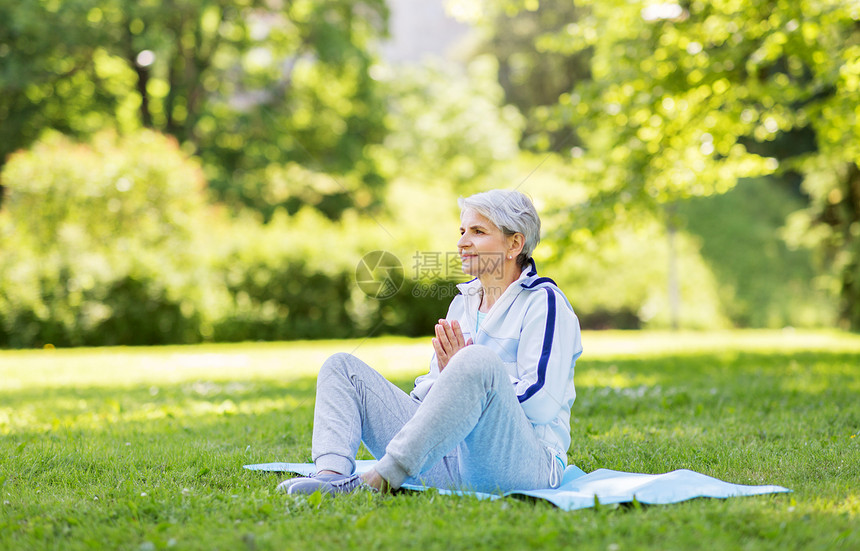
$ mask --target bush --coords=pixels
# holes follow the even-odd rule
[[[336,217],[320,201],[338,190],[354,195],[357,208],[371,203],[361,182],[302,169],[296,165],[272,163],[251,180],[265,189],[265,224],[242,213],[228,220],[203,204],[201,171],[170,139],[145,131],[123,137],[102,132],[90,144],[76,144],[54,133],[11,158],[1,176],[10,193],[0,217],[0,346],[129,344],[343,337],[388,333],[427,336],[451,299],[453,281],[407,278],[398,294],[383,301],[365,296],[355,283],[355,267],[365,253],[385,249],[407,261],[417,251],[452,251],[456,242],[456,195],[452,188],[461,188],[503,158],[515,156],[519,119],[514,111],[497,107],[502,97],[493,77],[494,67],[485,60],[471,64],[468,76],[453,78],[439,70],[416,72],[387,84],[396,106],[386,147],[367,148],[366,156],[387,166],[389,206],[364,215],[338,207]],[[450,91],[440,103],[426,104],[438,88]],[[451,98],[469,99],[467,108]]]
[[[388,233],[427,216],[413,212],[428,202],[422,199],[382,220],[349,213],[336,222],[307,206],[291,214],[277,208],[266,225],[247,215],[227,219],[203,203],[201,171],[170,139],[145,131],[127,137],[101,133],[91,144],[76,144],[57,134],[48,136],[31,149],[11,157],[1,177],[11,192],[0,217],[0,346],[139,345],[194,342],[358,337],[372,334],[428,335],[452,296],[452,281],[421,282],[406,277],[401,291],[384,301],[365,296],[355,283],[355,267],[364,254],[374,250],[390,250],[406,261],[418,250],[439,249],[428,240],[434,229],[410,232],[410,237],[392,242]],[[455,222],[448,221],[445,234],[456,235]],[[457,208],[451,196],[448,211]]]
[[[380,301],[375,321],[379,326],[380,333],[384,333],[409,336],[425,336],[433,334],[433,328],[440,318],[444,317],[451,301],[457,293],[455,280],[441,279],[424,280],[406,279],[400,291],[389,299]]]
[[[669,245],[665,228],[657,220],[643,220],[634,227],[619,225],[609,233],[593,239],[586,250],[558,252],[548,245],[537,259],[546,259],[544,272],[554,278],[568,296],[581,319],[582,327],[588,329],[606,329],[661,328],[670,327],[673,321],[669,295]],[[729,322],[719,299],[717,282],[699,254],[696,242],[680,232],[675,239],[680,307],[677,313],[679,326],[688,329],[712,329],[729,327]]]
[[[348,217],[341,221],[331,221],[313,209],[305,207],[290,217],[283,211],[276,214],[268,224],[262,225],[252,219],[237,219],[222,227],[217,235],[209,234],[212,243],[210,265],[214,278],[220,282],[229,297],[214,326],[213,339],[219,341],[267,340],[363,337],[369,334],[428,335],[439,316],[445,314],[451,291],[426,292],[430,283],[433,290],[451,287],[451,282],[419,282],[407,275],[408,260],[421,245],[400,240],[396,244],[386,240],[385,227],[395,232],[400,223],[390,219]],[[375,250],[387,250],[399,258],[404,268],[402,287],[391,297],[378,299],[365,295],[356,282],[356,268],[364,255]]]
[[[98,304],[110,314],[90,332],[83,336],[83,344],[95,346],[100,345],[140,345],[179,344],[200,341],[200,313],[184,302],[171,297],[170,293],[156,276],[143,277],[128,275],[108,285]]]
[[[90,144],[76,144],[55,133],[46,137],[29,150],[11,155],[1,177],[9,192],[0,217],[0,337],[4,346],[139,344],[199,341],[200,314],[196,300],[200,295],[200,256],[193,240],[204,204],[202,174],[198,165],[181,152],[176,141],[146,130],[127,136],[101,132]]]
[[[243,263],[240,276],[227,286],[233,306],[226,315],[214,322],[214,341],[277,340],[324,338],[340,338],[358,336],[351,330],[352,324],[346,306],[350,298],[351,277],[343,272],[331,275],[315,271],[299,259],[275,257],[250,263]]]

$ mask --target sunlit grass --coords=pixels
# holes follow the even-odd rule
[[[671,506],[561,512],[548,505],[507,499],[492,503],[438,496],[434,493],[313,500],[286,497],[273,492],[281,476],[243,471],[246,463],[309,460],[316,370],[330,353],[350,350],[407,389],[414,376],[426,369],[430,347],[427,339],[384,338],[363,340],[171,347],[12,351],[0,352],[0,549],[97,548],[147,549],[474,548],[574,547],[588,549],[739,549],[860,548],[860,489],[860,337],[836,332],[773,331],[709,333],[610,332],[584,334],[585,354],[577,365],[577,397],[572,416],[570,462],[590,471],[599,468],[655,473],[684,467],[737,483],[784,485],[794,490],[792,494],[722,500],[697,500]]]
[[[285,380],[314,376],[325,358],[336,352],[353,352],[389,377],[413,375],[426,370],[431,352],[429,338],[384,337],[368,339],[266,343],[217,344],[139,348],[117,347],[35,350],[12,350],[0,352],[0,391],[47,387],[136,385],[147,383],[176,383],[203,378],[214,381],[235,379],[278,378]],[[752,352],[784,354],[801,351],[860,353],[860,336],[836,331],[748,330],[715,332],[627,331],[584,332],[585,359],[648,357],[664,355],[729,354]]]
[[[390,376],[412,374],[427,367],[431,350],[429,339],[412,339],[401,337],[323,341],[302,341],[279,343],[249,343],[151,347],[119,347],[0,351],[0,391],[33,388],[77,386],[129,386],[150,383],[178,383],[202,378],[214,381],[232,380],[238,377],[245,379],[277,379],[286,380],[314,376],[325,359],[335,352],[353,352]]]
[[[589,357],[636,357],[675,354],[729,353],[750,352],[773,353],[781,354],[800,351],[845,352],[860,352],[860,336],[833,330],[795,330],[790,328],[781,330],[714,331],[710,332],[682,331],[678,332],[666,331],[613,331],[587,332],[583,340]]]

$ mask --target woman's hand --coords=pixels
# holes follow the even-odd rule
[[[456,352],[465,347],[472,344],[472,339],[465,341],[459,322],[455,320],[449,323],[447,320],[441,319],[435,327],[435,331],[436,337],[432,339],[433,346],[437,357],[437,362],[440,372],[446,367],[451,358]]]

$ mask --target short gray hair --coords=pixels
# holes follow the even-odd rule
[[[517,258],[517,264],[523,268],[530,258],[540,240],[540,218],[530,198],[523,193],[515,190],[496,189],[457,199],[461,212],[468,208],[473,210],[490,220],[494,224],[507,236],[520,232],[524,237],[524,246]]]

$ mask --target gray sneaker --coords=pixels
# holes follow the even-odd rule
[[[307,483],[308,480],[316,480],[328,482],[348,477],[349,476],[335,473],[328,473],[318,474],[314,473],[311,477],[297,477],[289,479],[283,481],[276,487],[276,491],[284,493],[290,493],[288,488],[297,483]]]
[[[286,489],[286,493],[291,494],[312,494],[318,491],[334,496],[334,495],[350,493],[361,490],[376,492],[379,491],[365,483],[359,474],[355,474],[350,476],[340,475],[336,478],[326,480],[319,477],[298,479]]]

